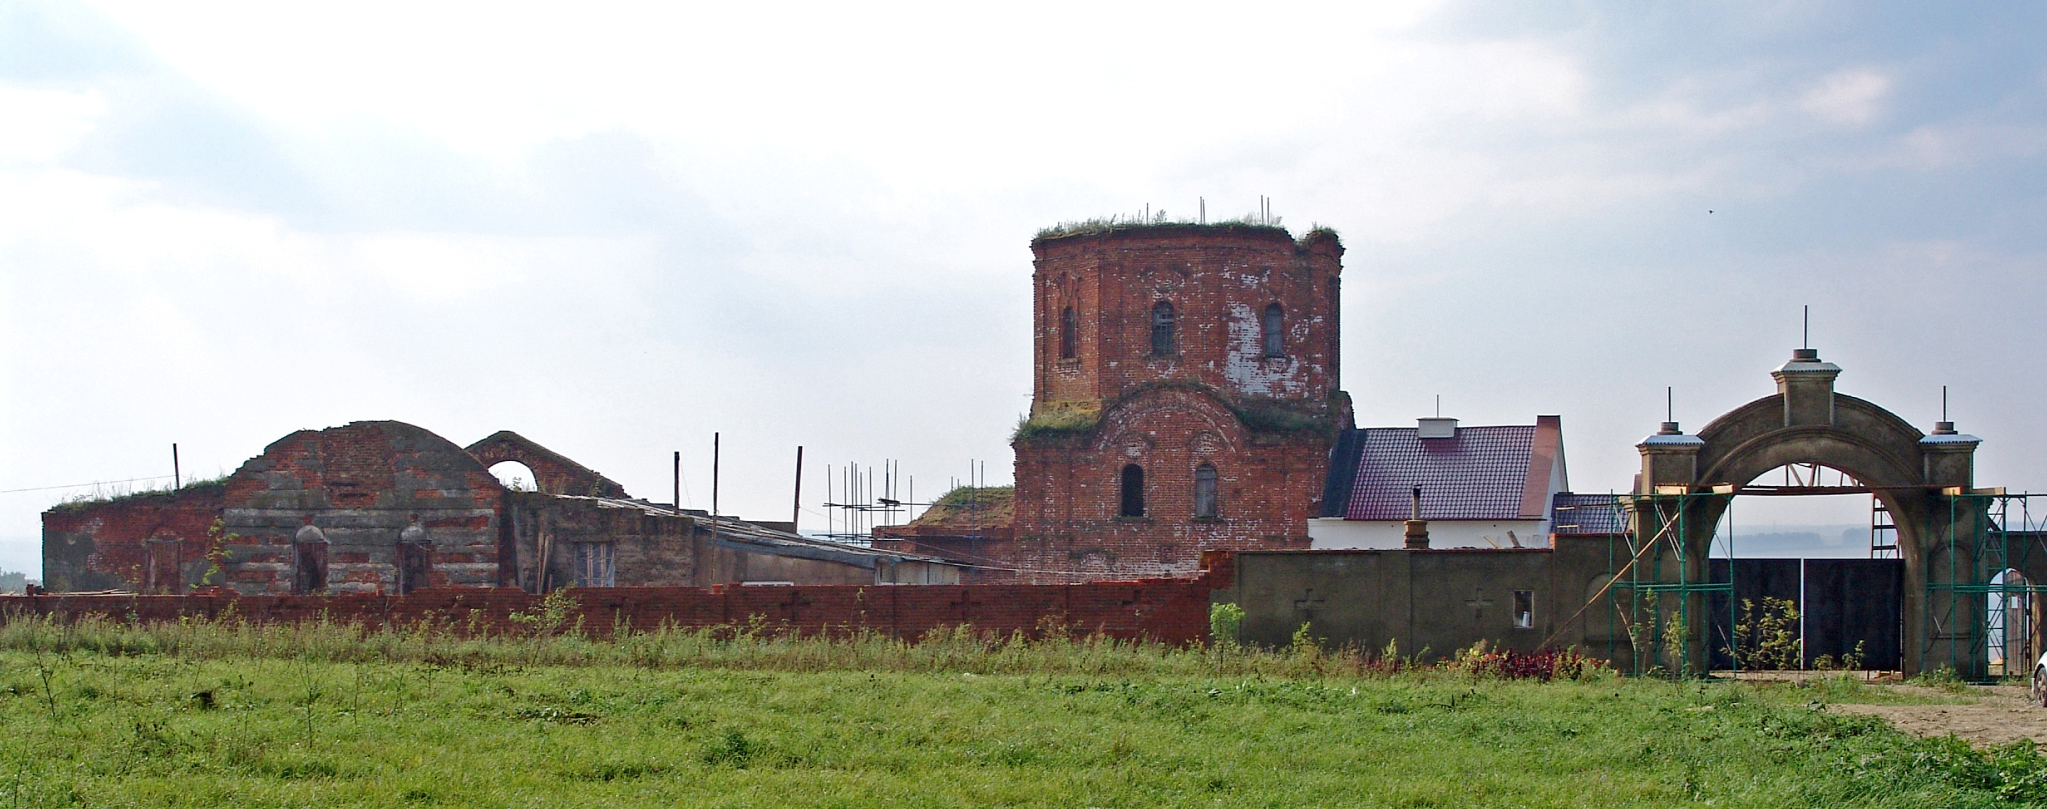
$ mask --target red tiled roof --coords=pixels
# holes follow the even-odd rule
[[[1421,518],[1431,520],[1525,520],[1521,513],[1537,428],[1533,425],[1460,427],[1454,438],[1420,439],[1415,428],[1370,428],[1357,430],[1358,461],[1353,474],[1345,520],[1404,520],[1410,516],[1410,487],[1422,486]]]

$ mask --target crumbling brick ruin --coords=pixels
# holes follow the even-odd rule
[[[725,583],[881,584],[958,582],[958,567],[937,560],[808,540],[766,524],[755,524],[628,498],[620,484],[516,434],[502,431],[466,449],[419,427],[391,420],[292,433],[221,481],[105,501],[57,506],[44,514],[44,574],[49,590],[176,594],[216,587],[247,595],[325,594],[403,594],[427,587],[518,587],[537,593],[563,586],[708,586]],[[535,471],[540,492],[507,491],[486,464],[517,459]]]

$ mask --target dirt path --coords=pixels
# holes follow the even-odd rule
[[[1898,685],[1887,687],[1898,692],[1934,697],[1974,699],[1974,704],[1917,705],[1832,704],[1828,709],[1837,713],[1873,715],[1883,718],[1899,729],[1922,737],[1954,735],[1980,745],[2001,744],[2024,738],[2047,744],[2047,709],[2031,702],[2026,688],[2019,686],[1974,686],[1965,694],[1957,695],[1932,689]]]

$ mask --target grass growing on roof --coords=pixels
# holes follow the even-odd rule
[[[1278,217],[1272,218],[1270,222],[1258,221],[1251,215],[1233,219],[1225,219],[1203,222],[1171,218],[1162,210],[1149,215],[1115,215],[1063,222],[1038,230],[1033,241],[1087,235],[1094,235],[1151,228],[1166,228],[1248,233],[1258,232],[1274,233],[1292,238]],[[1326,231],[1333,234],[1333,230],[1318,226],[1312,233]]]
[[[1911,739],[1872,718],[1839,716],[1813,709],[1814,688],[1626,679],[1598,672],[1580,680],[1511,680],[1446,669],[1346,668],[1356,654],[1299,649],[1223,653],[1062,636],[1023,642],[949,631],[914,646],[871,637],[827,642],[762,633],[653,633],[600,642],[568,631],[468,640],[439,627],[368,633],[321,624],[253,630],[230,622],[153,629],[106,621],[68,627],[27,619],[0,628],[0,787],[18,805],[471,806],[1306,806],[1997,806],[2042,797],[2040,757],[2025,746],[1978,752],[1953,741]]]
[[[230,474],[223,473],[215,477],[185,480],[178,486],[164,485],[157,487],[133,488],[120,484],[95,485],[92,490],[72,496],[53,506],[53,510],[79,509],[112,503],[151,498],[169,498],[186,494],[224,491]]]
[[[1014,514],[1014,486],[991,486],[985,487],[957,486],[938,498],[911,523],[920,526],[943,526],[965,528],[1005,525],[1012,521]]]

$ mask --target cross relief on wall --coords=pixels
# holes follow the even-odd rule
[[[1327,600],[1323,597],[1316,595],[1313,588],[1305,589],[1303,597],[1293,602],[1295,610],[1300,613],[1308,620],[1312,620],[1314,611],[1318,605],[1322,604]]]
[[[1475,623],[1481,622],[1484,608],[1491,606],[1495,603],[1483,595],[1483,586],[1475,586],[1474,591],[1474,597],[1464,602],[1473,609],[1473,618]]]

